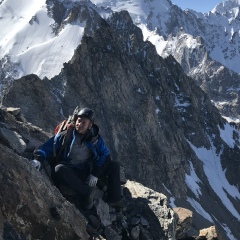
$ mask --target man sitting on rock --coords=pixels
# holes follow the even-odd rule
[[[74,126],[68,128],[67,133],[62,132],[51,138],[34,152],[34,160],[31,161],[34,167],[39,170],[43,168],[46,170],[49,164],[52,168],[52,174],[54,181],[58,184],[64,183],[81,196],[83,208],[86,209],[91,209],[93,206],[93,199],[96,185],[99,179],[107,176],[108,182],[108,202],[111,207],[124,207],[125,202],[123,198],[121,198],[120,173],[120,167],[118,163],[111,160],[110,152],[108,148],[105,144],[101,136],[98,134],[99,130],[98,126],[94,122],[94,111],[88,108],[83,108],[78,112],[76,121]],[[58,157],[56,164],[53,159],[54,151]]]

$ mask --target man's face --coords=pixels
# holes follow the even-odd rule
[[[78,117],[77,122],[76,120],[75,128],[77,132],[81,134],[85,134],[86,133],[88,129],[92,127],[92,121],[89,119],[85,117]]]

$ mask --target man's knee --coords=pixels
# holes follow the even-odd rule
[[[60,175],[66,172],[67,170],[68,172],[68,167],[65,165],[63,164],[59,164],[55,166],[55,173],[56,175]]]

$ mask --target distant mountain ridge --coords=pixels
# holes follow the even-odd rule
[[[72,7],[82,4],[89,6],[96,11],[105,19],[114,11],[128,10],[135,24],[141,28],[145,40],[149,40],[155,45],[158,52],[162,57],[173,55],[183,68],[186,74],[190,76],[206,91],[221,114],[231,121],[239,121],[239,101],[240,77],[239,73],[240,51],[240,39],[238,29],[240,24],[239,9],[239,0],[229,0],[219,4],[211,12],[203,14],[190,10],[183,11],[169,0],[156,1],[136,0],[129,2],[121,0],[104,1],[100,0],[87,0],[79,1],[53,0],[43,1],[32,0],[30,4],[26,1],[19,0],[17,5],[10,0],[1,1],[0,8],[1,17],[0,26],[1,30],[0,37],[0,74],[1,78],[0,89],[0,96],[13,80],[32,73],[36,74],[41,78],[46,77],[50,79],[60,73],[63,63],[70,60],[76,48],[80,43],[85,30],[85,21],[72,24],[67,23],[74,16],[69,14]]]
[[[134,23],[142,29],[144,34],[145,39],[149,39],[155,45],[164,44],[164,41],[170,41],[172,37],[176,36],[182,30],[195,38],[200,37],[204,40],[205,46],[213,60],[217,61],[232,70],[239,73],[240,72],[238,64],[240,57],[240,50],[238,49],[239,43],[239,32],[238,34],[240,20],[239,13],[240,4],[238,0],[229,0],[216,6],[211,12],[203,14],[190,10],[183,11],[168,0],[160,1],[143,1],[137,0],[129,2],[116,0],[106,1],[92,0],[99,8],[110,8],[114,11],[127,10],[133,19]],[[160,43],[154,43],[154,35],[163,36],[164,40],[159,37]],[[143,31],[145,27],[147,28],[148,32]]]
[[[162,57],[173,55],[183,68],[186,74],[196,80],[203,90],[207,92],[215,105],[220,110],[221,114],[231,121],[239,121],[239,101],[240,77],[239,73],[240,51],[240,42],[239,27],[240,23],[239,12],[240,5],[238,0],[229,0],[216,6],[211,12],[203,14],[190,10],[183,11],[178,7],[169,1],[137,1],[131,2],[131,5],[124,4],[124,1],[110,1],[110,3],[98,0],[92,1],[98,6],[110,7],[115,11],[119,11],[124,9],[128,10],[135,24],[141,28],[145,39],[150,41],[155,45],[158,52]],[[143,11],[136,11],[139,7]]]

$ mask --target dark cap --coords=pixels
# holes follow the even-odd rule
[[[78,112],[77,116],[80,117],[85,117],[91,120],[92,122],[94,119],[94,113],[92,109],[88,108],[83,108]]]

